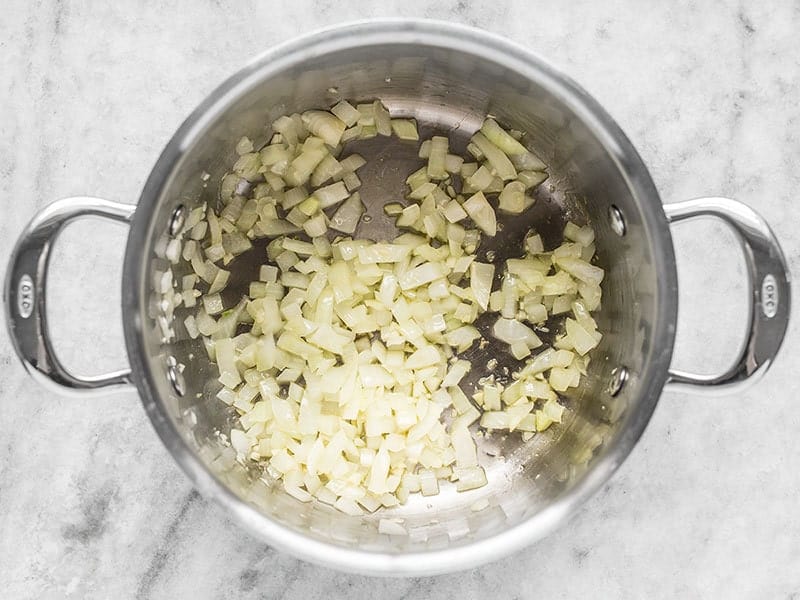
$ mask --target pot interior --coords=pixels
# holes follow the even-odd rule
[[[139,329],[129,347],[147,409],[164,440],[198,482],[209,471],[238,499],[254,507],[263,518],[333,546],[396,554],[462,546],[509,531],[555,505],[573,507],[581,496],[604,481],[632,448],[655,406],[671,354],[675,306],[675,276],[669,235],[657,195],[637,155],[607,116],[578,90],[529,57],[495,41],[427,35],[401,39],[365,34],[359,42],[348,36],[327,35],[255,62],[202,106],[180,130],[155,169],[142,198],[128,250],[130,281],[145,282],[129,294]],[[565,394],[566,420],[524,443],[519,433],[486,435],[479,444],[479,454],[490,484],[462,494],[445,484],[438,496],[424,497],[414,493],[405,505],[355,518],[319,502],[303,503],[284,493],[279,483],[259,479],[261,472],[240,464],[222,438],[238,420],[234,409],[217,400],[217,372],[199,340],[190,340],[182,324],[187,309],[175,311],[176,341],[163,345],[157,322],[161,312],[150,281],[168,266],[162,257],[172,213],[180,205],[190,208],[204,202],[216,204],[219,180],[234,161],[236,140],[247,134],[258,146],[270,139],[270,123],[280,115],[334,105],[339,99],[362,102],[380,98],[395,116],[414,116],[426,131],[444,132],[459,150],[489,113],[505,126],[527,132],[526,141],[550,166],[550,178],[536,190],[537,204],[520,218],[503,220],[503,231],[479,251],[495,250],[498,259],[521,254],[521,238],[533,226],[551,247],[560,242],[565,219],[591,224],[596,231],[597,261],[606,271],[598,323],[604,335],[580,387]],[[370,160],[362,173],[361,196],[372,219],[361,225],[357,237],[391,238],[393,226],[381,209],[385,202],[402,201],[404,177],[422,164],[415,147],[380,136],[351,146]],[[238,299],[266,256],[263,243],[231,263],[233,282],[224,293]],[[472,382],[487,372],[486,361],[493,356],[513,367],[514,361],[500,345],[474,352]],[[378,520],[401,517],[408,536],[378,534]],[[627,370],[627,381],[615,397],[608,392],[616,368]],[[173,387],[175,362],[184,365],[181,396]],[[613,205],[624,218],[624,236],[612,221]],[[489,507],[476,511],[469,508],[485,497]],[[259,530],[259,518],[248,519]]]

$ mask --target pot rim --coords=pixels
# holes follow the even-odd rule
[[[351,572],[376,575],[429,575],[466,569],[504,557],[549,534],[605,483],[631,452],[650,419],[667,378],[674,342],[677,313],[677,279],[671,235],[658,192],[640,156],[616,122],[587,92],[532,52],[500,36],[471,27],[430,20],[382,19],[358,21],[331,27],[285,42],[261,54],[216,88],[183,122],[159,157],[143,189],[131,227],[125,255],[122,297],[126,346],[134,379],[146,412],[163,443],[200,492],[224,506],[248,530],[277,548],[307,561]],[[512,527],[490,537],[445,549],[394,554],[348,548],[315,539],[268,518],[232,492],[206,468],[182,437],[157,394],[158,386],[147,363],[144,331],[146,264],[142,252],[155,228],[151,218],[174,169],[185,153],[206,131],[210,123],[255,84],[317,54],[349,48],[389,43],[421,44],[480,55],[541,84],[579,116],[603,144],[641,206],[645,231],[652,244],[657,281],[657,298],[652,340],[659,340],[640,376],[642,396],[630,415],[626,430],[606,453],[599,457],[576,485],[544,509]]]

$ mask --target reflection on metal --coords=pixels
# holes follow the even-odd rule
[[[607,390],[612,397],[616,396],[620,392],[627,381],[629,376],[628,369],[624,365],[613,369],[611,373],[611,378]]]
[[[174,357],[170,356],[167,359],[167,377],[173,389],[179,396],[184,396],[186,389],[186,383],[182,373],[182,365],[179,365]]]
[[[609,217],[612,230],[619,236],[621,237],[625,236],[627,229],[624,217],[621,210],[617,206],[612,204],[609,208]]]
[[[187,211],[184,205],[180,204],[175,208],[170,219],[168,231],[170,235],[175,236],[181,229],[185,221]]]

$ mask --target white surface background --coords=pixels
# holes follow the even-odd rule
[[[796,440],[800,422],[796,368],[800,343],[795,322],[777,362],[762,383],[737,397],[712,398],[665,394],[640,444],[610,483],[555,535],[497,564],[451,576],[387,581],[341,574],[302,563],[254,541],[196,493],[163,448],[134,396],[64,400],[39,388],[24,373],[2,328],[0,337],[0,595],[5,598],[381,598],[657,598],[686,597],[797,598],[800,594],[800,457]],[[372,2],[203,2],[100,3],[6,0],[0,20],[0,188],[0,256],[4,261],[24,224],[48,201],[81,193],[134,203],[153,163],[176,127],[205,95],[255,53],[298,34],[339,21],[378,16],[427,16],[477,25],[502,34],[542,54],[585,86],[615,117],[643,155],[666,202],[712,193],[741,199],[760,211],[774,227],[796,274],[800,252],[797,191],[800,186],[800,6],[789,2],[434,2],[415,0]],[[126,229],[93,221],[74,226],[64,234],[54,266],[50,311],[60,352],[68,366],[95,373],[124,364],[118,302]],[[730,360],[740,339],[745,305],[741,255],[724,228],[702,224],[682,226],[675,234],[682,286],[676,365],[711,371]]]

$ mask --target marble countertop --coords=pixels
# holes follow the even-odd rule
[[[461,574],[391,581],[343,574],[305,564],[253,540],[196,493],[160,443],[134,395],[64,399],[42,389],[27,376],[12,350],[4,327],[0,332],[0,593],[5,598],[391,598],[676,597],[797,598],[800,594],[800,455],[797,451],[800,337],[795,320],[778,361],[760,385],[735,396],[709,398],[666,392],[641,442],[614,478],[559,532],[506,560]],[[643,155],[666,202],[711,194],[740,198],[762,213],[775,229],[795,274],[800,260],[798,192],[800,188],[800,10],[795,3],[715,2],[481,2],[405,0],[398,2],[216,2],[92,3],[10,0],[0,21],[0,186],[5,209],[0,220],[0,257],[6,257],[25,223],[48,201],[81,193],[134,203],[153,163],[178,124],[207,93],[251,55],[298,34],[333,22],[380,16],[426,16],[477,25],[502,34],[542,54],[583,84],[615,117]],[[84,372],[99,372],[125,364],[119,310],[119,283],[126,229],[89,222],[66,230],[54,260],[50,310],[56,346],[67,365]],[[730,234],[717,224],[696,223],[675,229],[682,300],[675,365],[719,369],[731,359],[741,337],[745,304],[743,262]]]

